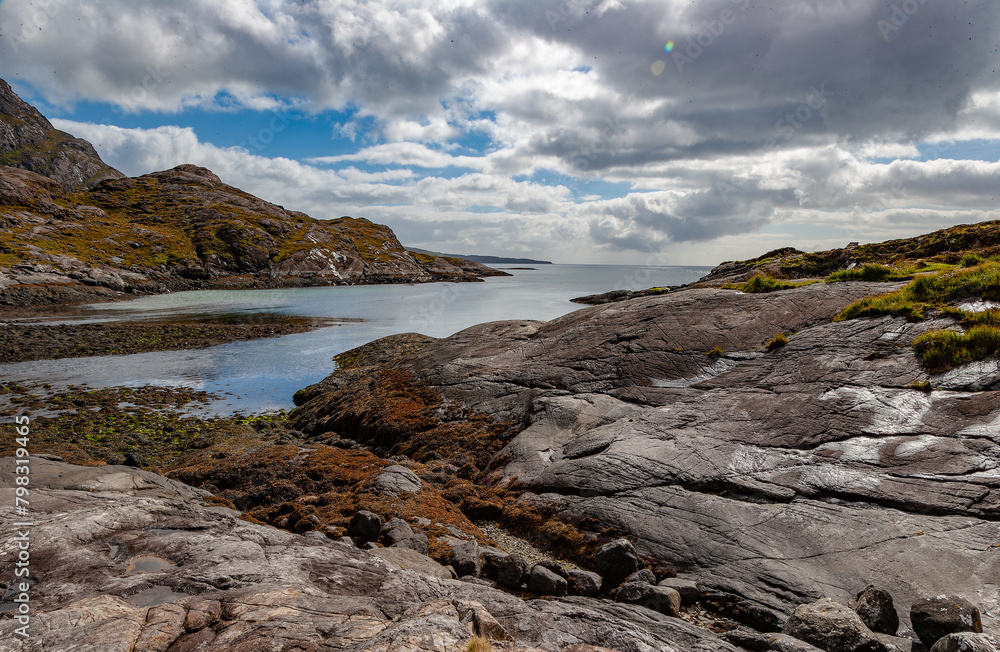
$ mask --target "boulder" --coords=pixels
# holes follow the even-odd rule
[[[387,545],[393,545],[409,538],[413,537],[414,533],[410,525],[403,520],[395,517],[390,519],[381,526],[381,535]]]
[[[516,589],[520,588],[527,578],[530,568],[529,564],[522,558],[516,555],[509,555],[498,562],[497,573],[497,581],[500,586],[510,589]]]
[[[374,541],[380,537],[382,529],[382,520],[378,515],[368,511],[362,510],[355,513],[352,518],[348,527],[348,534],[353,537],[367,541]]]
[[[567,580],[547,568],[537,564],[531,569],[527,584],[528,591],[541,595],[564,596],[567,591]]]
[[[924,645],[931,647],[941,638],[953,633],[966,632],[979,633],[983,631],[979,609],[965,599],[951,595],[940,595],[935,597],[918,600],[911,605],[910,616],[912,627]]]
[[[856,612],[827,598],[812,603],[798,606],[783,627],[783,633],[807,642],[828,652],[882,652],[887,649],[864,623]]]
[[[481,566],[481,572],[484,577],[495,581],[498,577],[500,563],[510,554],[492,547],[485,546],[480,548]]]
[[[442,541],[449,547],[448,559],[459,577],[471,575],[476,577],[480,576],[481,566],[478,543],[474,540],[460,540],[445,536]]]
[[[1000,652],[1000,639],[992,635],[981,633],[962,632],[949,634],[939,639],[931,648],[930,652]]]
[[[567,572],[559,562],[548,560],[544,560],[536,564],[541,566],[564,578],[568,578]]]
[[[597,571],[603,579],[605,586],[610,587],[617,587],[630,575],[638,570],[640,566],[640,560],[631,542],[624,537],[599,547],[595,557],[595,566]]]
[[[413,534],[413,536],[393,544],[389,547],[398,548],[407,548],[424,555],[427,555],[429,551],[429,544],[427,535],[420,533]]]
[[[630,582],[622,584],[610,592],[610,596],[616,601],[631,604],[641,604],[646,590],[650,585],[644,582]]]
[[[651,610],[673,617],[680,617],[682,600],[680,594],[675,590],[671,588],[652,585],[647,585],[642,596],[642,605]]]
[[[674,589],[679,593],[684,604],[693,604],[701,598],[701,592],[697,585],[694,581],[677,578],[666,578],[658,583],[658,586],[666,587]]]
[[[625,579],[623,583],[636,582],[643,582],[649,584],[656,584],[655,574],[650,569],[642,569],[630,575]]]
[[[385,468],[376,478],[375,483],[376,490],[383,495],[395,497],[403,493],[415,493],[419,491],[422,485],[420,478],[408,468],[400,465],[393,465]]]
[[[868,585],[849,602],[849,607],[857,613],[868,628],[877,633],[895,635],[899,628],[899,618],[893,603],[892,595],[884,588],[872,585]]]
[[[601,594],[602,588],[602,579],[600,575],[589,571],[579,570],[567,570],[568,594],[588,597],[597,597]]]

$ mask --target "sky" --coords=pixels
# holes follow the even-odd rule
[[[808,251],[910,236],[957,224],[1000,218],[1000,3],[995,0],[635,0],[101,0],[0,0],[0,75],[62,130],[91,141],[106,162],[132,176],[190,163],[210,168],[229,184],[322,220],[349,214],[389,225],[405,245],[450,253],[510,255],[571,263],[711,265],[789,245]]]

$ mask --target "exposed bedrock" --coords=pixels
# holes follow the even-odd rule
[[[30,568],[39,581],[30,590],[31,619],[28,638],[13,633],[21,625],[7,614],[0,618],[0,648],[14,652],[132,652],[138,650],[242,652],[265,650],[416,652],[464,652],[474,631],[498,640],[517,637],[516,649],[560,652],[574,645],[590,645],[627,652],[737,652],[735,647],[683,621],[636,606],[578,597],[529,601],[481,584],[444,579],[431,573],[403,569],[393,548],[379,549],[381,556],[332,540],[318,532],[300,535],[241,520],[235,511],[200,504],[201,491],[144,471],[119,467],[79,467],[31,458],[38,480],[31,493]],[[0,552],[12,559],[17,532],[8,518],[0,528]],[[1,481],[0,500],[14,504],[14,483]],[[4,583],[15,579],[12,565],[1,572]],[[427,568],[440,566],[419,554]],[[3,458],[0,464],[12,468],[12,458]]]
[[[799,605],[826,596],[844,604],[870,582],[888,588],[903,611],[919,597],[949,592],[981,606],[985,624],[1000,617],[1000,509],[1000,376],[993,360],[929,378],[909,344],[917,334],[952,323],[942,318],[914,324],[893,316],[832,323],[831,317],[858,298],[894,289],[892,284],[842,283],[811,285],[769,294],[745,294],[730,290],[692,289],[587,308],[550,322],[500,322],[477,326],[410,352],[390,369],[411,374],[414,387],[437,393],[453,415],[462,411],[520,424],[520,431],[494,459],[488,478],[495,486],[527,489],[538,501],[585,529],[616,528],[630,537],[642,555],[664,561],[703,586],[735,596],[756,626],[773,629]],[[316,433],[345,423],[375,430],[381,442],[410,437],[411,432],[393,432],[391,415],[380,414],[364,376],[336,376],[302,393],[304,404],[292,416],[293,426]],[[764,345],[777,333],[789,335],[789,344],[769,352]],[[929,380],[938,391],[921,391],[915,385]]]

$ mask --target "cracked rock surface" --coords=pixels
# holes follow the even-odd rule
[[[78,467],[49,461],[44,473],[97,481],[105,475],[132,473],[132,482],[116,479],[117,490],[98,492],[81,489],[37,488],[32,492],[31,569],[40,580],[30,591],[33,611],[29,639],[12,635],[17,623],[8,617],[0,617],[0,639],[10,652],[112,652],[165,651],[352,650],[405,652],[465,650],[473,631],[483,632],[497,640],[515,635],[517,650],[561,651],[573,645],[591,645],[626,652],[735,652],[736,648],[687,623],[637,607],[584,598],[527,601],[492,588],[405,569],[385,558],[333,541],[317,532],[299,535],[238,519],[230,509],[207,507],[185,485],[133,469],[127,472],[111,467]],[[14,532],[7,521],[0,530],[0,552],[9,559]],[[13,505],[14,487],[0,487],[0,499]],[[2,580],[12,580],[13,568],[7,568]]]
[[[909,343],[923,331],[953,323],[943,318],[915,324],[893,316],[832,323],[831,318],[856,299],[897,289],[896,283],[813,284],[764,295],[717,289],[691,289],[586,308],[547,323],[517,321],[483,324],[431,343],[394,364],[454,407],[521,424],[519,433],[495,459],[492,472],[497,484],[528,488],[536,500],[577,524],[589,519],[627,534],[642,555],[659,559],[705,587],[734,596],[755,614],[754,625],[775,628],[799,605],[827,596],[843,604],[870,582],[889,589],[903,613],[919,596],[957,594],[982,607],[984,624],[1000,619],[1000,468],[1000,389],[994,364],[969,365],[943,377],[928,377]],[[320,392],[291,416],[303,429],[333,427],[343,407]],[[789,344],[769,352],[763,346],[779,332],[789,335]],[[927,380],[948,389],[928,392],[912,388]],[[705,355],[716,346],[723,354]]]

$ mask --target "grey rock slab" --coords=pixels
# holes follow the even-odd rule
[[[410,570],[441,579],[451,579],[451,573],[440,564],[425,555],[413,550],[402,547],[390,547],[388,548],[379,548],[371,551],[372,554],[404,570]]]
[[[953,633],[938,640],[929,652],[1000,652],[1000,639],[989,634],[977,633]]]
[[[384,469],[376,478],[375,483],[375,487],[377,491],[385,495],[392,496],[397,496],[403,493],[415,493],[419,491],[422,485],[422,481],[409,469],[400,465],[392,465]]]
[[[67,489],[101,493],[120,493],[151,498],[194,500],[209,496],[208,492],[154,473],[127,466],[112,465],[92,467],[74,465],[35,456],[29,456],[31,485],[36,488]],[[0,458],[0,488],[15,488],[15,457]]]

